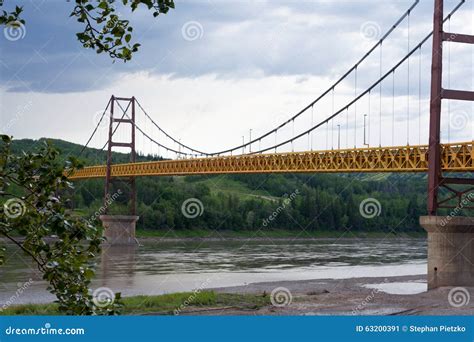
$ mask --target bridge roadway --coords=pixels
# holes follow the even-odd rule
[[[199,175],[222,174],[282,173],[305,173],[388,172],[427,172],[428,146],[423,144],[418,146],[380,147],[337,150],[315,151],[268,154],[247,154],[235,156],[229,156],[144,162],[111,165],[111,177],[152,176]],[[442,170],[449,172],[459,172],[474,171],[473,142],[445,144],[441,145],[441,155]],[[69,176],[70,180],[79,179],[102,178],[106,177],[106,165],[92,166],[77,170]]]

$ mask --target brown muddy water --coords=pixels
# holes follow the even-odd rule
[[[143,240],[143,246],[121,247],[106,247],[98,260],[98,269],[91,288],[106,287],[125,296],[142,294],[151,295],[200,289],[236,286],[259,282],[284,281],[315,279],[341,279],[371,277],[385,277],[426,274],[426,239],[391,239],[330,239],[253,241],[244,239],[236,241],[178,241],[166,242],[149,239]],[[0,267],[0,305],[13,300],[15,304],[53,301],[54,297],[46,291],[46,284],[41,278],[30,259],[14,246],[7,244],[7,253],[6,264]],[[22,290],[18,296],[18,289]]]

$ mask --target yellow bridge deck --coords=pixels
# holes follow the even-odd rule
[[[154,176],[193,175],[226,174],[278,173],[317,173],[376,172],[427,172],[428,145],[413,146],[364,148],[341,150],[315,151],[269,154],[265,154],[230,156],[145,162],[112,165],[111,177]],[[473,142],[446,144],[441,146],[442,155],[441,160],[443,171],[452,172],[461,172],[474,171]],[[102,178],[106,176],[106,165],[86,167],[76,171],[68,178],[77,179]]]

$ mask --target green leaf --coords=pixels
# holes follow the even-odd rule
[[[102,1],[102,3],[101,1],[97,7],[103,9],[107,9],[108,7],[108,5],[106,1]]]

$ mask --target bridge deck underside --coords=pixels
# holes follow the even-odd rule
[[[314,172],[325,173],[337,172],[341,173],[352,172],[426,172],[428,164],[428,145],[416,146],[386,147],[340,150],[298,152],[288,153],[249,155],[216,157],[210,158],[186,159],[112,165],[111,177],[154,176],[193,175],[220,174],[281,173],[310,173]],[[447,144],[441,145],[442,157],[442,170],[449,172],[461,172],[474,171],[473,142]],[[106,165],[86,167],[76,171],[71,175],[70,179],[104,178],[106,174]]]

